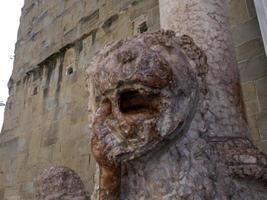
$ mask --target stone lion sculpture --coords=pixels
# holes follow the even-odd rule
[[[92,199],[100,200],[138,200],[142,199],[163,200],[183,200],[236,199],[267,199],[266,184],[267,177],[266,170],[266,156],[258,151],[249,139],[241,137],[210,137],[206,134],[209,130],[203,116],[206,111],[206,97],[209,92],[206,86],[206,76],[209,67],[204,53],[193,41],[189,36],[176,37],[173,31],[160,31],[155,33],[148,33],[137,36],[130,39],[122,40],[106,46],[93,58],[87,70],[87,84],[94,110],[93,135],[91,141],[92,152],[98,164],[99,169],[98,174],[99,178]]]

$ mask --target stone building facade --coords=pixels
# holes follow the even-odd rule
[[[160,30],[159,0],[60,0],[56,1],[50,0],[25,0],[17,39],[13,72],[8,85],[10,93],[6,108],[4,124],[0,136],[0,199],[10,200],[17,199],[34,199],[34,179],[42,169],[52,164],[69,167],[79,174],[86,187],[88,194],[92,192],[94,182],[95,162],[91,155],[89,143],[91,128],[88,122],[88,115],[91,111],[88,105],[88,94],[85,89],[85,67],[95,52],[109,42],[131,36],[143,32]],[[237,59],[239,63],[244,99],[253,140],[263,151],[267,152],[267,62],[253,1],[254,0],[231,0],[229,4],[229,13],[232,27],[233,37],[236,47]],[[91,118],[89,114],[89,123]]]
[[[258,147],[265,152],[267,152],[267,80],[267,58],[265,53],[264,46],[258,22],[258,20],[253,1],[251,0],[231,0],[229,10],[230,20],[232,27],[233,38],[236,49],[236,55],[239,66],[244,100],[247,114],[247,117],[251,131],[253,140]]]

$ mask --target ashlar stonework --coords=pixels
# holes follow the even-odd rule
[[[137,36],[108,45],[95,56],[87,70],[87,85],[90,96],[90,106],[93,101],[94,118],[93,127],[94,134],[91,140],[91,148],[99,167],[98,174],[98,179],[92,199],[110,200],[114,199],[133,200],[147,199],[160,200],[179,200],[188,199],[192,200],[237,199],[262,200],[267,198],[266,186],[267,180],[267,158],[252,143],[247,137],[242,135],[238,137],[234,134],[224,135],[209,133],[213,130],[212,126],[217,122],[207,120],[208,103],[209,89],[206,84],[206,78],[209,68],[206,55],[193,41],[190,37],[185,35],[178,37],[171,31],[160,31],[155,33],[149,33]],[[216,120],[228,120],[223,115],[217,115]]]

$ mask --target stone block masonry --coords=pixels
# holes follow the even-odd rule
[[[128,37],[143,31],[154,31],[159,29],[159,10],[157,0],[77,0],[73,1],[63,0],[55,1],[51,0],[45,1],[26,0],[23,8],[16,46],[14,68],[9,83],[10,96],[7,103],[5,114],[5,119],[0,138],[0,199],[10,200],[17,199],[27,200],[34,199],[35,179],[42,170],[51,165],[67,166],[75,171],[81,177],[89,196],[94,186],[95,161],[91,157],[89,141],[90,141],[91,129],[88,124],[88,94],[85,89],[84,67],[90,60],[93,54],[105,44],[112,41]]]
[[[260,147],[260,149],[266,152],[267,150],[267,110],[267,60],[257,17],[253,0],[231,0],[230,3],[229,10],[232,28],[232,31],[236,49],[237,58],[239,65],[240,76],[247,115],[253,141]]]
[[[41,170],[51,165],[59,165],[71,168],[81,177],[88,195],[92,192],[94,183],[95,162],[91,155],[89,143],[91,128],[88,124],[88,95],[85,90],[84,67],[93,55],[107,43],[136,34],[147,31],[153,32],[160,29],[159,5],[158,0],[32,0],[25,0],[17,39],[13,72],[8,85],[10,94],[6,107],[4,125],[1,132],[0,139],[0,199],[9,200],[14,199],[29,200],[34,199],[34,179]],[[266,91],[267,63],[254,6],[252,0],[230,0],[229,9],[233,34],[242,83],[243,93],[247,110],[248,119],[254,142],[263,150],[267,151],[267,118]]]

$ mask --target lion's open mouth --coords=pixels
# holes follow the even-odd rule
[[[137,90],[125,90],[127,91],[122,91],[119,95],[119,108],[122,113],[127,114],[155,114],[159,113],[159,94],[150,94],[142,93]]]

